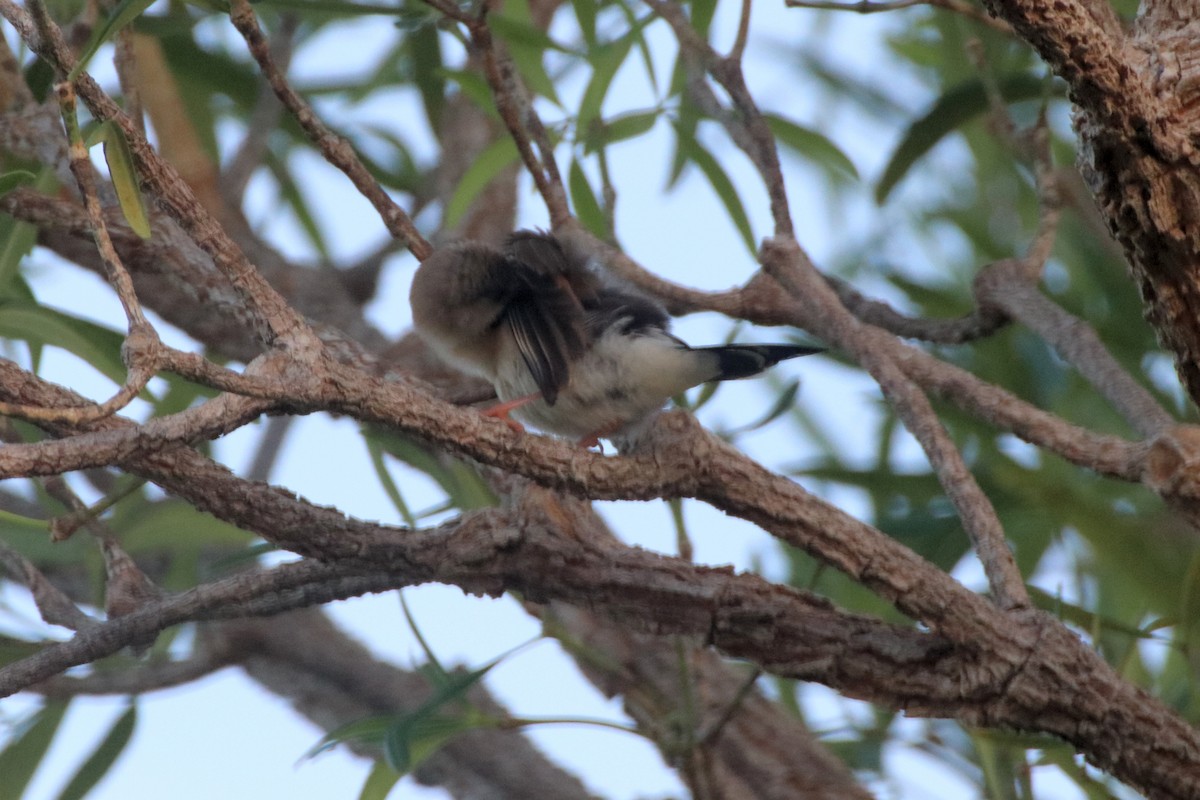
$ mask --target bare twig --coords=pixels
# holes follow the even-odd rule
[[[158,662],[133,666],[124,669],[98,671],[89,675],[77,677],[59,676],[28,686],[26,690],[51,698],[82,696],[121,695],[140,695],[190,683],[219,670],[231,663],[230,654],[201,651],[183,660]]]
[[[68,596],[52,584],[35,565],[0,539],[0,564],[5,568],[12,578],[28,588],[43,620],[49,624],[62,626],[75,631],[89,630],[101,624],[98,620],[92,618],[79,609]]]
[[[863,295],[849,283],[837,277],[826,275],[825,280],[837,294],[840,301],[852,314],[864,323],[886,330],[900,337],[920,340],[936,344],[961,344],[987,337],[1009,324],[1009,318],[993,306],[978,307],[962,317],[951,319],[934,319],[904,315],[885,302]]]
[[[261,164],[268,149],[269,138],[275,131],[284,108],[276,96],[269,81],[263,80],[255,105],[248,118],[245,135],[221,176],[220,182],[223,195],[231,206],[240,207],[244,193],[251,177]],[[299,20],[297,14],[283,14],[280,19],[279,29],[273,37],[270,45],[273,62],[282,74],[286,74],[291,59],[293,42]]]
[[[124,132],[144,183],[154,191],[163,206],[231,281],[255,322],[260,335],[267,344],[284,343],[295,358],[320,350],[320,344],[301,316],[294,311],[250,264],[243,253],[221,228],[171,166],[159,158],[136,126],[85,71],[76,78],[75,91],[98,119],[115,121]],[[68,75],[77,63],[58,28],[52,21],[45,26],[45,35],[38,35],[28,13],[11,0],[0,0],[0,13],[20,34],[33,50],[61,73]]]
[[[277,458],[281,451],[286,436],[295,418],[290,416],[273,416],[268,419],[266,429],[260,440],[252,463],[246,473],[247,480],[254,481],[267,481]]]
[[[883,342],[891,339],[887,334],[864,326],[845,310],[792,240],[778,239],[767,243],[763,251],[764,266],[809,312],[805,315],[814,322],[816,331],[833,344],[849,352],[875,379],[905,425],[924,449],[947,496],[954,505],[981,560],[994,596],[1001,608],[1010,609],[1029,606],[1028,595],[996,513],[989,500],[975,481],[957,449],[922,392],[885,353]]]
[[[419,260],[424,260],[432,251],[432,247],[420,234],[406,212],[395,203],[364,166],[348,141],[332,132],[319,118],[308,103],[297,94],[277,67],[270,46],[258,24],[257,18],[248,0],[232,0],[230,19],[246,41],[248,48],[277,96],[328,161],[344,173],[364,197],[369,200],[393,236],[402,240]]]
[[[134,32],[127,26],[118,32],[115,43],[116,49],[114,60],[122,95],[125,111],[131,120],[144,133],[145,129],[143,111],[140,94],[135,74],[137,69],[134,42]]]
[[[702,66],[728,93],[738,111],[736,115],[722,112],[715,115],[736,143],[754,163],[768,193],[776,236],[794,236],[794,228],[774,137],[745,83],[740,60],[733,57],[723,58],[697,34],[680,5],[672,0],[647,0],[647,4],[670,25],[682,50],[687,54],[690,70]],[[720,104],[696,74],[687,85],[695,100],[710,114],[720,108]]]
[[[784,0],[788,7],[843,11],[864,14],[877,13],[910,8],[916,6],[926,6],[943,9],[964,16],[1005,34],[1013,34],[1013,28],[1005,22],[989,15],[965,0],[858,0],[858,2],[839,2],[839,0]]]
[[[1027,280],[1027,270],[1021,261],[1001,261],[991,265],[976,278],[976,287],[981,299],[998,308],[1039,335],[1066,361],[1078,369],[1080,373],[1121,415],[1132,428],[1143,436],[1154,437],[1177,423],[1157,400],[1118,363],[1089,324],[1068,312],[1043,294]]]
[[[471,36],[471,40],[481,57],[484,74],[492,91],[498,111],[515,144],[525,166],[548,209],[552,226],[560,225],[570,217],[569,204],[547,132],[532,105],[531,100],[510,59],[497,42],[486,22],[486,16],[463,20],[460,14],[454,17],[464,22]],[[446,13],[442,3],[430,4]],[[538,152],[534,152],[534,143]]]

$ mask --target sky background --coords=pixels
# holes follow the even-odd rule
[[[356,797],[370,764],[339,750],[309,760],[302,757],[324,734],[233,668],[197,682],[142,698],[134,740],[93,798],[104,800],[167,796],[177,800],[249,796],[300,800]],[[917,271],[935,269],[938,257],[953,258],[955,239],[949,234],[936,254],[904,233],[905,198],[954,189],[908,180],[882,210],[869,200],[871,186],[893,148],[866,119],[848,118],[844,106],[831,115],[819,89],[798,82],[787,61],[797,49],[818,52],[850,76],[878,75],[886,30],[904,21],[891,15],[828,15],[764,2],[756,4],[746,68],[750,88],[763,105],[831,136],[854,162],[864,179],[860,198],[831,205],[819,170],[786,154],[784,164],[800,241],[819,264],[828,264],[861,236],[895,223],[878,260]],[[651,135],[611,148],[612,170],[619,190],[617,231],[630,255],[671,280],[706,289],[724,288],[747,281],[757,267],[704,179],[692,171],[664,198],[670,148],[667,126],[660,123]],[[758,418],[772,403],[772,387],[795,376],[803,381],[800,400],[850,456],[871,454],[878,397],[874,384],[829,358],[815,357],[781,364],[773,378],[728,385],[700,415],[709,427],[731,426]],[[375,478],[353,421],[312,415],[296,422],[270,480],[361,518],[397,523],[398,516]],[[431,647],[445,663],[479,665],[538,636],[538,626],[513,601],[469,598],[456,588],[432,585],[405,591],[405,597]],[[628,734],[589,726],[553,726],[529,730],[529,736],[599,794],[616,800],[681,795],[682,787],[648,742]],[[507,659],[487,676],[487,687],[517,715],[625,719],[618,703],[607,701],[582,679],[553,641],[539,641]],[[342,177],[313,154],[306,154],[305,173],[314,176],[309,192],[337,260],[349,264],[379,246],[385,234],[376,217]],[[345,79],[364,74],[397,33],[384,18],[365,18],[309,43],[294,56],[296,81]],[[685,509],[699,562],[760,568],[768,577],[783,577],[775,542],[755,527],[694,502]],[[28,798],[50,800],[126,705],[124,700],[78,698]],[[392,594],[331,604],[328,613],[382,656],[406,668],[424,660]],[[121,309],[101,281],[39,253],[32,285],[45,303],[120,327]],[[909,747],[888,748],[890,781],[872,787],[882,798],[964,798],[971,786]],[[602,513],[624,540],[659,552],[674,552],[674,533],[665,503],[599,503]],[[266,236],[291,258],[312,260],[306,239],[280,207],[269,181],[252,182],[248,214]],[[408,286],[415,264],[407,254],[390,260],[368,316],[393,337],[409,329]],[[746,160],[714,130],[709,141],[738,184],[758,238],[770,233],[767,200]],[[376,97],[354,108],[318,106],[346,127],[424,118],[412,96]],[[796,437],[769,428],[746,436],[739,444],[762,462],[776,468],[802,464],[817,452]],[[870,709],[817,685],[803,691],[813,729],[834,732]],[[98,398],[108,396],[113,386],[69,355],[54,353],[42,374]],[[609,113],[650,106],[656,99],[634,62],[619,74],[605,109]],[[241,429],[216,444],[217,457],[236,470],[249,466],[263,423]],[[694,345],[720,342],[728,332],[728,320],[706,313],[677,321],[675,332]],[[24,593],[8,590],[0,598],[6,623],[40,630],[36,614]],[[425,477],[397,467],[393,474],[415,509],[437,501]],[[894,69],[889,77],[915,116],[931,99],[913,75]],[[668,75],[675,45],[661,24],[651,40],[661,77]],[[36,707],[37,697],[21,696],[0,702],[0,728]],[[522,226],[546,225],[545,211],[531,191],[522,194]],[[730,42],[736,7],[726,2],[715,25],[718,48]],[[408,779],[390,797],[406,800],[447,796]],[[821,492],[851,513],[866,513],[856,491]],[[772,341],[788,332],[745,329],[741,341]],[[924,463],[912,444],[901,448],[897,468]],[[561,89],[568,108],[584,87],[577,75]],[[953,164],[957,144],[950,140],[930,158]],[[979,568],[964,562],[959,573],[968,585],[979,586]],[[231,152],[241,133],[231,126],[222,143]],[[210,36],[233,37],[228,25],[210,24]],[[186,338],[159,325],[172,344],[188,346]],[[884,292],[883,281],[859,283],[867,291]],[[1034,782],[1054,779],[1038,770]],[[92,63],[107,64],[106,50]]]

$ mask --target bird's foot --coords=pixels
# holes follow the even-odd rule
[[[514,432],[522,434],[526,432],[524,426],[516,420],[512,419],[510,415],[512,411],[540,398],[540,392],[500,403],[482,411],[484,416],[493,417],[502,421]]]

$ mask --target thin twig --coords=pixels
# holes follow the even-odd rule
[[[241,207],[244,193],[252,175],[261,165],[268,148],[270,137],[275,132],[284,108],[269,82],[264,80],[259,89],[259,93],[254,106],[249,115],[245,134],[238,148],[220,177],[221,189],[226,200],[232,207]],[[271,42],[272,59],[282,73],[286,74],[291,59],[293,42],[298,23],[298,15],[289,13],[281,16],[279,29]]]
[[[733,57],[723,58],[696,33],[681,5],[671,0],[646,0],[647,4],[670,25],[691,70],[701,67],[726,90],[737,109],[737,114],[722,112],[715,115],[736,143],[754,163],[768,193],[776,236],[794,237],[794,230],[782,170],[773,134],[746,85],[740,61]],[[698,75],[693,74],[688,82],[689,92],[707,114],[722,106]]]
[[[751,18],[752,0],[742,0],[741,10],[738,27],[734,43],[731,48],[728,58],[733,61],[741,63],[748,39]]]
[[[842,11],[864,14],[885,12],[910,8],[916,6],[927,6],[947,10],[964,16],[1006,34],[1014,34],[1013,28],[1007,23],[989,15],[978,8],[963,0],[889,0],[883,1],[863,0],[848,3],[835,0],[784,0],[787,7]]]
[[[183,660],[147,663],[123,669],[106,670],[83,676],[59,676],[28,686],[25,690],[53,698],[83,696],[122,695],[140,695],[190,683],[228,666],[232,661],[231,654],[202,651]]]
[[[68,596],[52,584],[33,563],[0,539],[0,563],[14,580],[24,585],[29,589],[42,619],[49,624],[62,626],[75,631],[85,631],[100,625],[100,621],[89,616],[79,609]]]
[[[996,602],[1003,610],[1029,607],[1029,597],[993,506],[971,474],[958,450],[922,391],[887,354],[886,343],[892,339],[888,334],[862,325],[843,306],[802,252],[791,240],[776,239],[768,242],[763,249],[763,266],[806,310],[806,318],[813,323],[815,331],[833,345],[848,352],[876,381],[906,427],[922,446],[947,496],[955,507],[982,563]]]
[[[118,76],[125,112],[144,134],[145,130],[143,109],[136,76],[137,66],[134,43],[135,32],[128,26],[119,31],[116,37],[114,63]]]
[[[953,319],[935,319],[905,315],[883,301],[865,296],[848,282],[834,276],[826,275],[825,280],[836,293],[844,306],[861,321],[886,330],[900,337],[920,340],[935,344],[962,344],[987,337],[1009,324],[1009,318],[998,309],[991,306],[977,307],[964,316]]]
[[[321,351],[321,344],[306,322],[252,266],[242,251],[198,200],[173,167],[158,156],[137,127],[121,110],[85,70],[76,77],[74,89],[97,119],[114,121],[124,132],[142,180],[157,196],[161,205],[181,226],[198,246],[211,256],[215,264],[233,285],[251,317],[262,340],[269,345],[283,344],[295,358]],[[0,0],[0,13],[18,32],[30,48],[62,74],[70,74],[77,61],[56,24],[49,20],[43,35],[37,32],[29,14],[11,0]]]
[[[569,205],[548,137],[510,58],[503,53],[486,23],[485,18],[470,21],[468,25],[472,41],[481,55],[484,74],[492,91],[497,109],[517,148],[522,160],[549,212],[552,227],[561,224],[570,217]],[[540,156],[535,154],[532,145],[536,142]]]
[[[419,232],[406,212],[396,204],[365,167],[348,141],[328,128],[308,103],[295,92],[277,66],[270,45],[260,27],[256,16],[248,0],[232,0],[230,18],[236,28],[246,41],[248,48],[276,95],[329,163],[341,170],[359,191],[372,205],[391,234],[405,243],[418,260],[424,260],[432,251],[432,247]]]

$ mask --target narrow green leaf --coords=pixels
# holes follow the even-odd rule
[[[548,99],[556,105],[560,105],[555,84],[546,71],[544,63],[544,55],[547,50],[571,51],[558,43],[546,32],[534,24],[527,0],[510,0],[503,5],[501,12],[489,16],[489,28],[507,44],[514,65],[533,92]]]
[[[27,299],[33,296],[28,289],[18,283],[19,270],[21,262],[31,252],[36,242],[38,230],[36,226],[30,223],[20,221],[7,214],[0,214],[0,298],[13,297],[17,299]],[[50,192],[56,185],[56,179],[52,167],[43,167],[33,178],[33,187],[42,192]],[[33,174],[20,170],[9,173],[3,177],[15,176],[13,180],[19,184],[26,183],[18,176]],[[0,196],[15,186],[0,191]]]
[[[577,160],[572,160],[568,176],[568,182],[573,207],[576,215],[589,231],[601,239],[607,239],[608,235],[606,218],[602,207],[594,194],[584,173]]]
[[[377,761],[369,773],[357,800],[385,800],[402,776],[390,767],[383,761]]]
[[[305,759],[310,759],[330,750],[341,742],[355,741],[374,746],[381,746],[387,732],[394,722],[394,716],[376,715],[348,723],[326,734],[322,739],[301,757]]]
[[[421,95],[424,109],[431,129],[436,133],[440,128],[445,103],[446,81],[443,71],[443,58],[438,29],[430,24],[411,32],[405,41],[411,54],[412,78]]]
[[[410,745],[410,725],[394,725],[388,729],[383,742],[384,761],[391,769],[402,776],[408,774],[414,765]]]
[[[442,458],[412,440],[375,428],[366,428],[363,436],[376,439],[387,453],[432,478],[446,493],[451,500],[452,506],[464,510],[494,506],[498,500],[472,467],[460,461]],[[416,514],[418,520],[424,515]]]
[[[384,458],[384,450],[378,441],[369,437],[365,437],[368,453],[378,479],[385,492],[407,525],[416,528],[417,522],[396,483],[388,472]]]
[[[386,760],[391,768],[401,774],[409,773],[458,735],[484,727],[494,727],[495,722],[492,718],[470,711],[455,715],[437,714],[414,715],[400,720],[388,731],[383,748]]]
[[[68,81],[73,82],[84,69],[99,48],[122,28],[134,20],[153,4],[154,0],[122,0],[114,8],[112,12],[103,23],[94,29],[92,35],[82,51],[76,65],[68,75]]]
[[[403,614],[411,632],[412,632],[424,654],[428,664],[438,676],[437,684],[444,683],[444,679],[450,674],[443,666],[421,631],[407,603],[403,590],[398,593]]]
[[[585,140],[590,139],[592,122],[600,118],[602,106],[617,71],[624,62],[639,31],[632,30],[615,41],[599,46],[589,58],[593,68],[592,75],[582,97],[576,119],[576,137]]]
[[[30,724],[0,753],[0,795],[0,800],[19,800],[47,752],[68,708],[68,700],[49,701],[32,719]]]
[[[0,290],[7,294],[12,280],[19,274],[19,267],[23,260],[32,250],[36,242],[38,230],[36,226],[30,223],[20,221],[6,214],[0,214]]]
[[[597,44],[596,31],[596,22],[598,7],[598,0],[572,0],[572,6],[586,45],[590,52]]]
[[[446,78],[455,82],[462,94],[472,101],[477,108],[492,118],[498,119],[498,113],[495,108],[490,88],[483,77],[472,71],[444,69],[440,71]]]
[[[78,356],[119,385],[124,378],[125,368],[119,356],[123,340],[122,335],[105,327],[41,306],[29,301],[10,299],[0,302],[0,337],[25,341],[37,346],[50,345],[60,347]]]
[[[122,213],[132,230],[142,239],[150,239],[151,231],[149,218],[140,189],[136,168],[123,130],[110,120],[102,123],[98,129],[98,134],[103,144],[103,152]]]
[[[692,0],[689,4],[691,12],[690,14],[692,26],[700,36],[707,40],[710,27],[714,18],[717,0]]]
[[[129,743],[136,723],[137,715],[137,705],[131,704],[129,708],[118,718],[96,748],[79,769],[59,795],[58,800],[82,800],[108,772]]]
[[[724,205],[728,214],[741,236],[748,249],[753,254],[756,250],[754,234],[743,205],[733,183],[719,163],[712,155],[697,139],[685,140],[680,138],[680,145],[686,152],[686,157],[694,163],[706,177],[715,192]]]
[[[609,120],[593,123],[590,128],[585,144],[585,153],[591,153],[613,143],[640,136],[653,128],[661,113],[658,109],[620,115]]]
[[[403,10],[394,5],[357,2],[347,2],[343,0],[257,0],[256,6],[283,8],[311,16],[317,14],[327,15],[331,18],[335,19],[368,15],[377,15],[396,16]]]
[[[30,171],[17,169],[10,171],[0,175],[0,197],[18,187],[31,184],[37,179],[37,175]]]
[[[973,78],[946,91],[922,117],[913,122],[892,155],[876,188],[875,195],[877,203],[883,203],[890,193],[918,159],[922,157],[947,135],[960,127],[974,117],[987,111],[988,101],[983,81]],[[998,81],[999,93],[1009,102],[1036,99],[1046,95],[1046,81],[1039,77],[1022,74],[1003,78]]]
[[[518,43],[508,45],[513,64],[520,75],[534,94],[546,98],[557,106],[561,106],[557,93],[555,82],[551,79],[545,68],[543,60],[543,50],[533,46]]]
[[[446,206],[443,223],[444,228],[453,228],[464,216],[475,199],[494,178],[517,159],[518,153],[515,144],[507,137],[503,137],[490,144],[475,160],[463,176]]]
[[[268,152],[263,161],[277,181],[281,197],[294,214],[297,222],[321,257],[326,260],[330,260],[331,256],[326,240],[317,219],[300,186],[296,181],[294,174],[285,161]]]
[[[9,511],[0,510],[0,531],[8,531],[19,530],[34,533],[46,534],[50,528],[47,520],[26,517]]]
[[[769,114],[765,117],[772,132],[781,143],[801,156],[825,168],[831,175],[847,177],[856,180],[860,177],[856,167],[846,154],[825,136],[811,129],[799,125],[781,116]]]
[[[684,95],[680,97],[680,102],[673,125],[676,136],[675,148],[672,158],[672,162],[666,186],[668,190],[673,189],[682,175],[684,169],[689,161],[688,154],[691,147],[696,141],[696,135],[701,116],[698,108]],[[676,74],[682,75],[682,64],[677,65]]]
[[[757,430],[769,424],[791,409],[795,402],[800,386],[799,379],[792,381],[779,396],[768,411],[761,418],[726,432],[726,436],[745,433]]]

